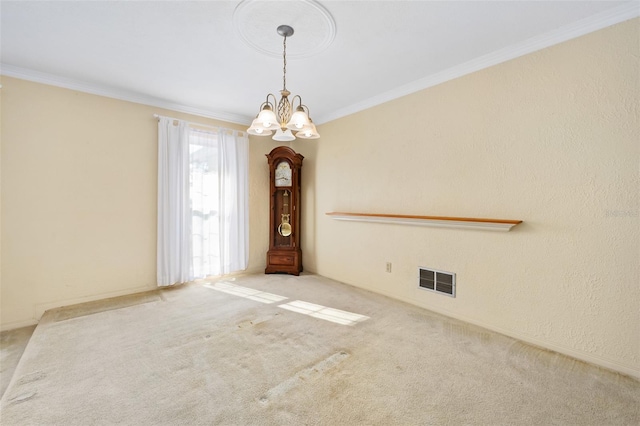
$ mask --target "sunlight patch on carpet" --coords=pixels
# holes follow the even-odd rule
[[[340,324],[351,326],[363,321],[366,321],[369,317],[362,315],[332,308],[299,300],[290,302],[278,306],[278,307],[320,319]],[[219,282],[215,283],[204,284],[204,287],[214,290],[267,304],[281,302],[287,299],[287,297],[236,285],[228,282]]]
[[[279,302],[287,299],[287,297],[261,291],[224,282],[219,282],[212,284],[205,284],[204,287],[225,293],[230,294],[263,303],[268,304]]]
[[[359,322],[369,319],[369,317],[362,315],[327,307],[298,300],[283,304],[278,307],[310,316],[344,325],[354,325]]]

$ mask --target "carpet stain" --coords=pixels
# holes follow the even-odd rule
[[[266,315],[249,320],[245,320],[238,323],[237,326],[239,328],[245,328],[254,327],[272,319],[281,314],[277,313],[271,315]]]
[[[18,380],[17,385],[22,385],[34,382],[45,378],[48,375],[44,372],[43,371],[39,371],[25,375]]]
[[[344,351],[342,351],[335,353],[312,366],[302,370],[283,382],[272,388],[258,400],[263,405],[267,405],[270,401],[283,395],[296,387],[303,382],[315,379],[321,376],[327,371],[333,368],[351,355]]]
[[[15,404],[27,401],[34,397],[35,396],[37,392],[36,391],[33,391],[22,394],[10,399],[9,402]]]

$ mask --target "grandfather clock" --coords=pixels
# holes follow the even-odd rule
[[[300,246],[300,197],[301,171],[303,156],[295,152],[290,148],[283,146],[273,149],[267,156],[270,173],[270,195],[269,249],[267,255],[267,265],[264,273],[285,273],[297,275],[302,271],[302,254]]]

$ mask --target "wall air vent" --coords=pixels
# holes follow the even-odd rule
[[[420,267],[419,270],[419,288],[447,295],[455,298],[455,293],[456,281],[454,273],[424,268]]]

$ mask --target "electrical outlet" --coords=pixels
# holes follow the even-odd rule
[[[386,265],[386,271],[387,273],[391,273],[392,269],[392,264],[391,262],[387,262]]]

